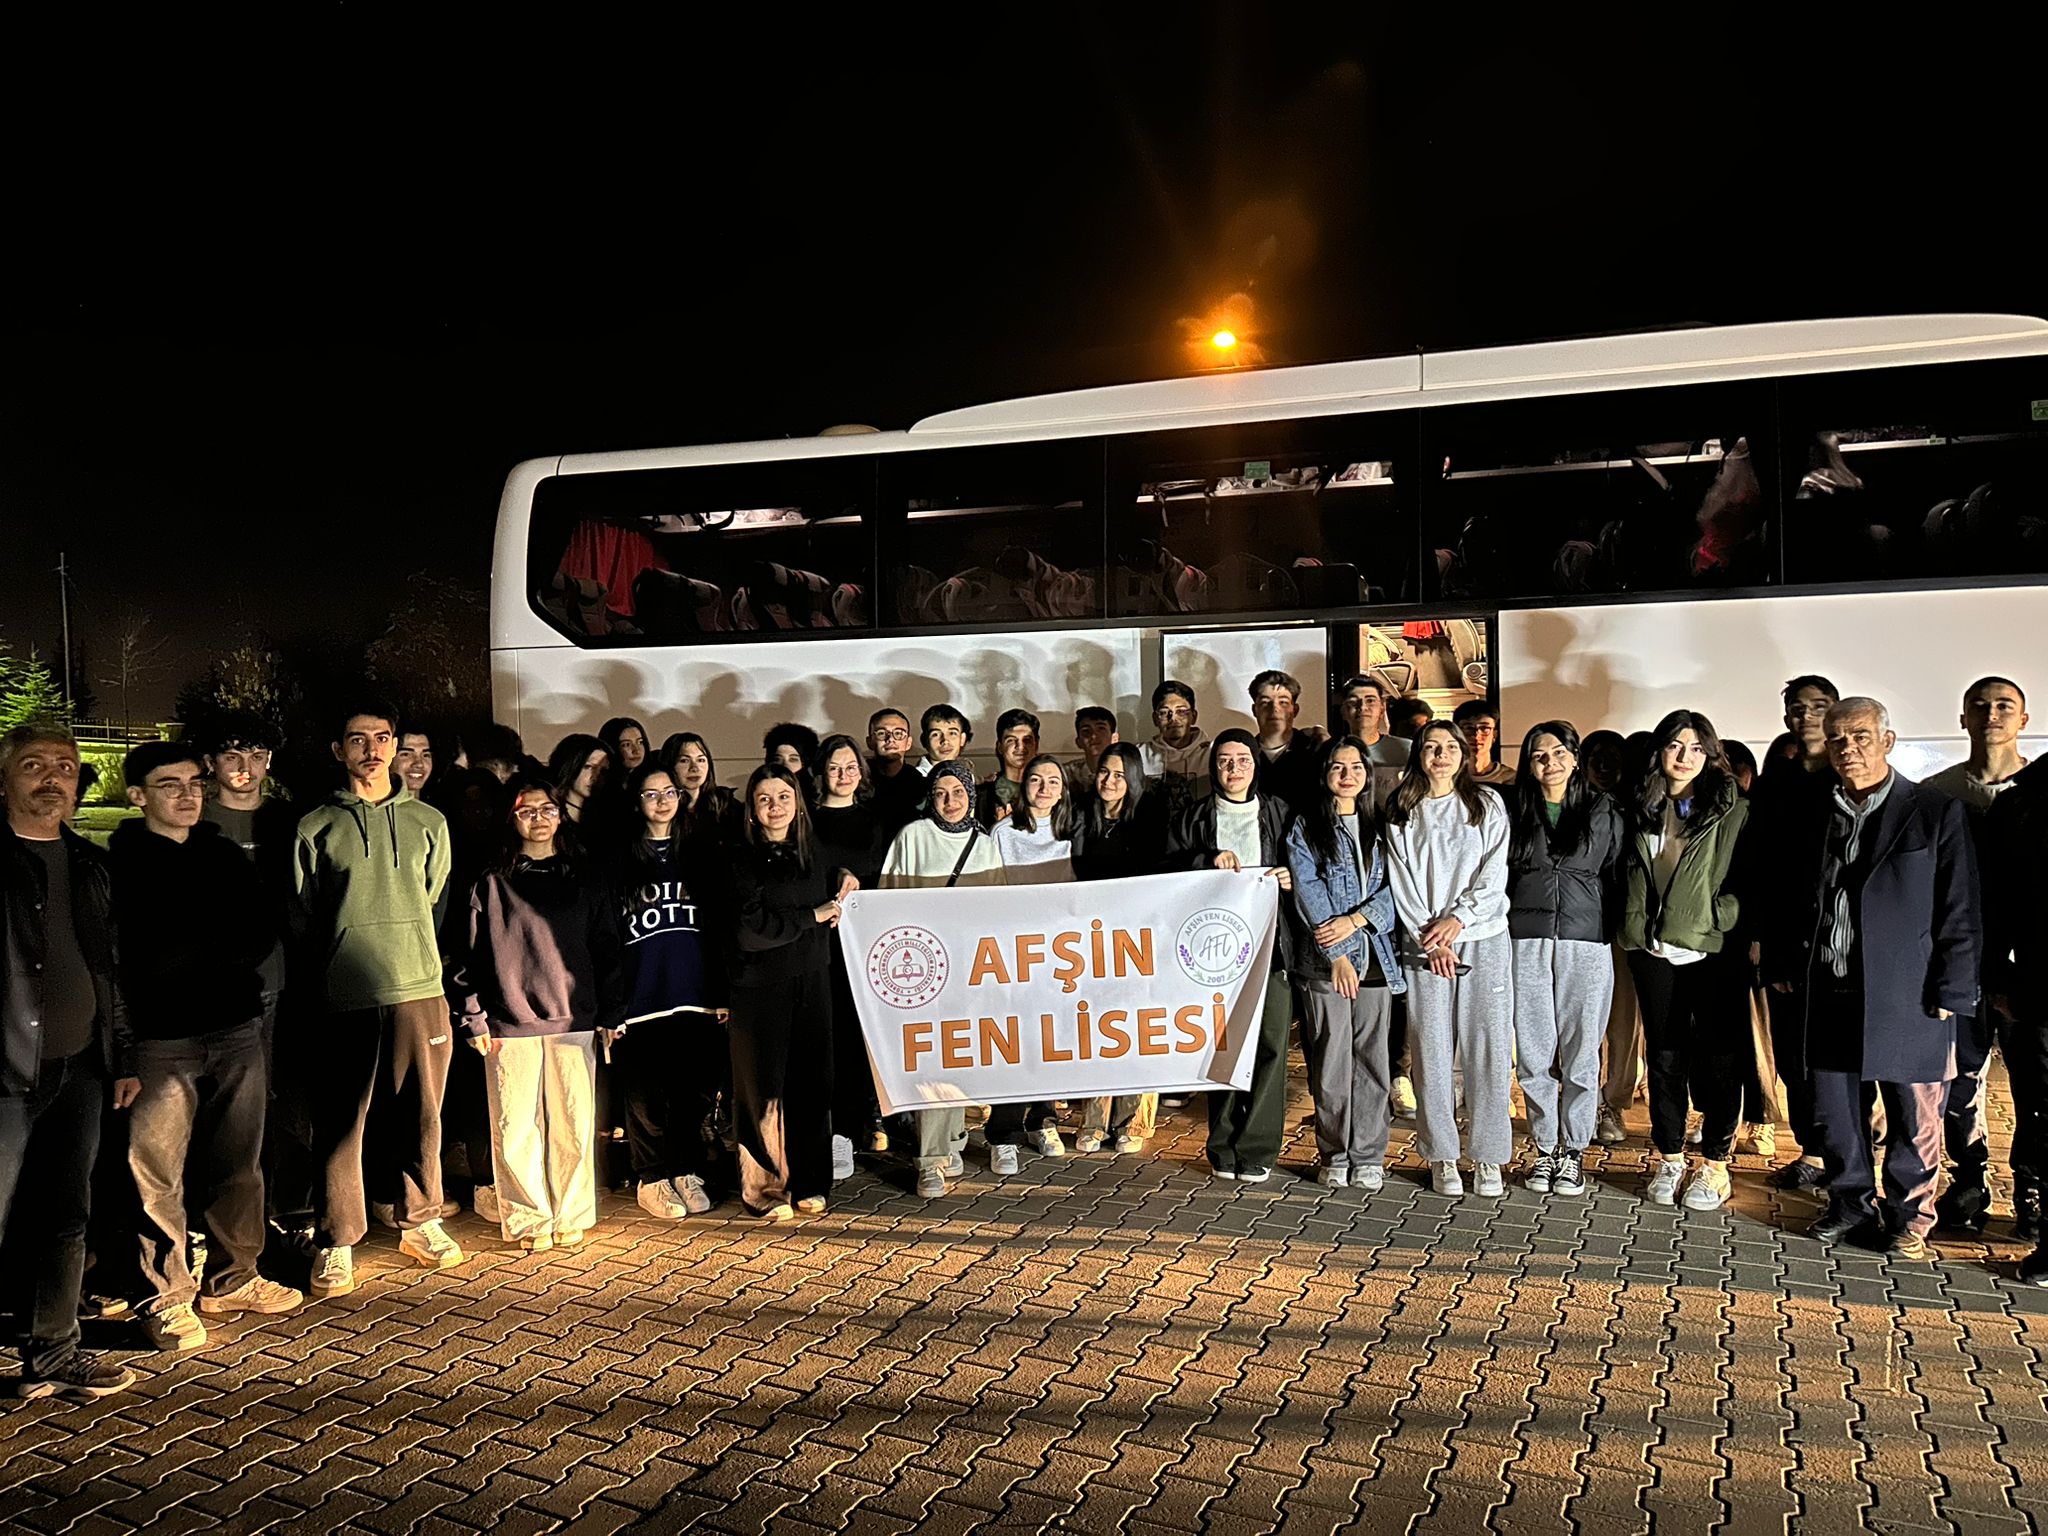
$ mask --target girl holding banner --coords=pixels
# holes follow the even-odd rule
[[[735,1128],[740,1147],[741,1197],[750,1211],[773,1222],[824,1212],[831,1181],[832,1018],[829,973],[831,928],[839,920],[839,902],[859,884],[849,872],[834,868],[815,843],[802,789],[788,769],[772,763],[756,769],[747,783],[744,839],[732,849],[737,904],[737,954],[730,995]]]
[[[1137,744],[1111,743],[1098,759],[1093,796],[1076,816],[1072,856],[1075,872],[1082,881],[1124,878],[1159,873],[1164,853],[1164,827],[1154,806],[1164,803],[1145,794],[1142,752]],[[1089,1099],[1075,1147],[1081,1153],[1098,1152],[1107,1140],[1114,1152],[1136,1151],[1150,1132],[1156,1095],[1147,1094]]]
[[[1463,731],[1451,721],[1426,724],[1416,739],[1408,769],[1386,808],[1388,872],[1402,931],[1402,962],[1406,971],[1411,1065],[1418,1101],[1418,1151],[1432,1166],[1432,1184],[1439,1194],[1462,1195],[1455,1070],[1462,1069],[1477,1194],[1497,1197],[1504,1192],[1501,1168],[1512,1155],[1510,1080],[1513,1043],[1512,950],[1508,935],[1507,864],[1510,822],[1502,797],[1473,781]]]
[[[1269,872],[1286,892],[1294,881],[1285,859],[1285,809],[1277,799],[1257,793],[1258,755],[1255,737],[1240,728],[1219,732],[1210,750],[1210,796],[1183,811],[1171,832],[1165,861],[1168,869],[1218,869]],[[1257,1183],[1269,1178],[1284,1135],[1287,1031],[1292,1012],[1288,973],[1292,964],[1294,938],[1284,903],[1275,936],[1250,1087],[1246,1091],[1224,1090],[1209,1094],[1208,1159],[1217,1178]]]
[[[996,825],[993,836],[1001,856],[1006,884],[1070,883],[1075,877],[1071,856],[1072,804],[1061,763],[1049,755],[1038,755],[1025,764],[1021,793],[1008,817]],[[1056,1110],[1050,1100],[1026,1104],[1008,1103],[992,1106],[985,1133],[989,1147],[991,1171],[998,1175],[1015,1174],[1019,1167],[1019,1147],[1028,1144],[1043,1157],[1064,1157],[1067,1150],[1058,1130]]]
[[[1288,860],[1294,876],[1295,900],[1313,941],[1298,945],[1295,977],[1304,994],[1303,1043],[1311,1082],[1320,1165],[1317,1178],[1324,1186],[1381,1189],[1390,1123],[1388,1037],[1393,995],[1408,989],[1392,943],[1396,914],[1371,806],[1369,752],[1362,740],[1347,735],[1327,743],[1321,755],[1321,790],[1302,807],[1288,834]]]
[[[934,763],[928,776],[925,814],[899,831],[883,863],[879,885],[884,889],[951,887],[957,885],[1000,885],[1005,883],[1003,864],[995,842],[975,819],[976,784],[971,766],[961,759]],[[966,1140],[964,1107],[916,1111],[918,1145],[915,1156],[918,1194],[931,1199],[947,1194],[946,1179],[964,1173],[962,1153]]]

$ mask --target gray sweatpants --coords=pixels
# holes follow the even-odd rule
[[[1612,950],[1605,942],[1513,939],[1513,1006],[1518,1076],[1521,1083],[1531,1135],[1538,1152],[1583,1151],[1593,1142],[1599,1100],[1601,1047],[1608,1028],[1614,981]]]
[[[1390,1123],[1388,1037],[1393,1002],[1386,986],[1361,986],[1355,999],[1346,999],[1325,984],[1305,984],[1300,992],[1305,1011],[1301,1023],[1315,1111],[1315,1130],[1320,1158],[1325,1167],[1355,1169],[1384,1164]]]
[[[1470,1126],[1469,1156],[1475,1162],[1506,1164],[1512,1157],[1511,1097],[1513,1036],[1512,941],[1505,933],[1456,945],[1457,958],[1470,968],[1467,975],[1439,978],[1425,965],[1406,964],[1411,1074],[1418,1102],[1417,1150],[1426,1162],[1456,1162],[1461,1154],[1453,1067],[1461,1070]]]

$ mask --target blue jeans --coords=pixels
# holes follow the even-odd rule
[[[160,1303],[190,1303],[196,1292],[187,1259],[187,1232],[204,1228],[211,1240],[205,1287],[209,1295],[226,1295],[255,1278],[265,1237],[263,1177],[260,1166],[266,1115],[267,1077],[261,1020],[182,1039],[143,1039],[136,1044],[136,1063],[143,1090],[129,1112],[129,1164],[141,1200],[140,1253],[142,1272]],[[195,1193],[186,1188],[188,1155],[193,1176],[203,1182]]]
[[[25,1094],[0,1092],[0,1232],[26,1239],[17,1250],[33,1256],[33,1299],[29,1337],[21,1352],[25,1368],[42,1374],[57,1368],[77,1349],[80,1336],[78,1312],[84,1273],[92,1171],[98,1148],[102,1104],[107,1092],[100,1046],[96,1042],[73,1057],[42,1061],[37,1086]]]

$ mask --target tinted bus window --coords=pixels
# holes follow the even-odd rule
[[[1094,619],[1102,617],[1102,445],[1098,438],[1013,447],[1002,446],[891,455],[881,461],[881,540],[886,577],[882,623],[894,627]]]
[[[1425,414],[1425,453],[1430,475],[1424,560],[1432,597],[1478,599],[1758,586],[1779,580],[1775,527],[1777,511],[1773,395],[1769,384],[1748,383],[1608,393],[1442,409]]]
[[[1783,386],[1788,572],[1794,582],[1834,582],[2048,572],[2048,360],[2031,359],[1824,376],[1789,381]]]
[[[678,642],[781,631],[845,631],[872,628],[874,460],[858,457],[555,477],[538,487],[531,526],[529,584],[535,605],[558,628],[585,643]]]
[[[1413,456],[1415,417],[1410,411],[1142,435],[1111,441],[1109,530],[1112,616],[1129,617],[1326,610],[1416,598]]]

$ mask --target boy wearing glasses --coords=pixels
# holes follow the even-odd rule
[[[877,817],[890,834],[916,818],[922,806],[926,786],[922,775],[908,763],[913,737],[907,715],[892,708],[882,708],[869,717],[867,735],[869,779],[872,786]]]
[[[261,910],[257,871],[217,826],[202,819],[205,773],[200,751],[180,742],[147,742],[129,751],[123,765],[127,798],[143,815],[118,826],[109,843],[117,928],[122,936],[120,969],[141,1089],[130,1110],[128,1159],[142,1206],[140,1266],[155,1295],[143,1307],[142,1324],[154,1348],[172,1352],[200,1348],[208,1337],[199,1315],[288,1312],[303,1303],[302,1293],[262,1277],[256,1270],[265,1235],[263,1179],[260,1162],[267,1092],[262,967],[276,940],[268,925],[231,916]],[[203,1229],[211,1240],[203,1291],[188,1266],[187,1233]],[[207,1185],[187,1193],[187,1161],[206,1172]]]
[[[353,1291],[352,1249],[367,1233],[365,1132],[374,1119],[379,1130],[368,1149],[370,1183],[393,1198],[402,1252],[430,1268],[460,1264],[465,1256],[440,1223],[455,1208],[444,1204],[441,1175],[441,1110],[454,1043],[438,942],[451,866],[450,832],[443,817],[392,780],[398,742],[394,715],[387,707],[366,705],[344,713],[332,749],[347,778],[343,788],[301,821],[292,850],[292,925],[307,954],[327,957],[321,984],[326,1010],[314,1104],[314,1147],[323,1177],[311,1290],[315,1298]]]

